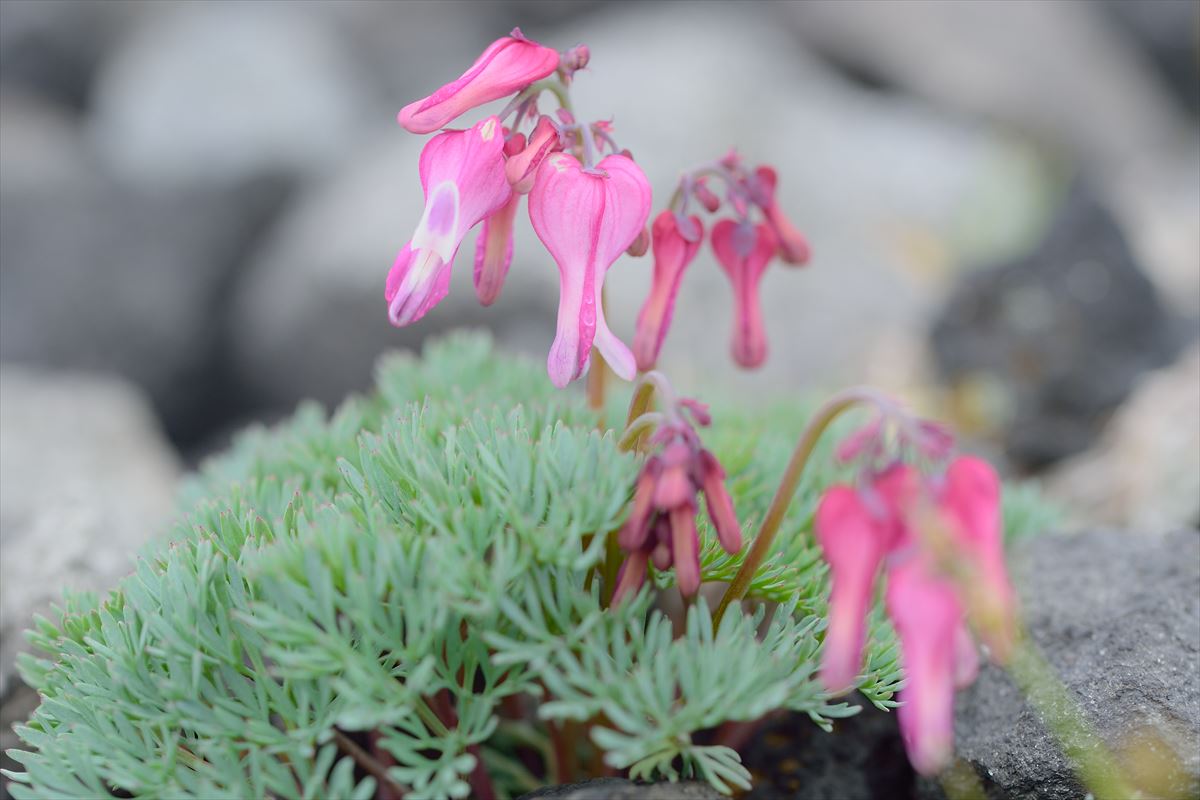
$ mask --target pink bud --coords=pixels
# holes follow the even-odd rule
[[[507,179],[517,193],[526,194],[532,189],[536,174],[544,158],[552,152],[561,148],[558,131],[552,119],[547,116],[541,116],[525,147],[518,152],[509,156],[505,169]]]
[[[671,323],[675,302],[685,270],[697,254],[702,240],[702,229],[699,218],[693,216],[688,218],[690,224],[700,229],[701,235],[690,241],[684,238],[680,232],[675,213],[664,209],[654,220],[652,237],[654,257],[654,271],[650,293],[638,316],[633,348],[639,368],[644,371],[653,369]]]
[[[617,606],[628,596],[634,595],[646,580],[648,561],[648,554],[643,551],[634,551],[628,555],[619,572],[616,585],[612,599],[612,605]]]
[[[604,318],[600,293],[607,270],[630,245],[647,222],[651,203],[651,188],[643,172],[629,158],[612,154],[601,160],[596,171],[586,171],[572,155],[557,152],[542,160],[529,199],[530,218],[536,233],[553,257],[560,271],[560,298],[556,336],[548,357],[547,369],[553,383],[561,388],[584,373],[593,343],[619,378],[631,380],[636,373],[636,362],[631,351],[610,331]]]
[[[590,60],[590,49],[585,45],[581,44],[574,47],[562,54],[560,60],[558,68],[568,83],[575,72],[585,68]]]
[[[518,28],[511,35],[495,41],[482,53],[469,70],[455,81],[440,88],[434,94],[406,106],[399,112],[398,121],[405,129],[418,134],[430,133],[443,127],[468,110],[483,104],[509,95],[553,73],[558,66],[559,54],[553,49],[542,46],[522,36]]]
[[[738,251],[735,241],[739,224],[731,220],[720,220],[713,228],[711,238],[716,257],[732,283],[735,302],[735,321],[731,352],[736,362],[747,369],[761,365],[766,358],[767,344],[759,297],[759,280],[777,249],[775,237],[768,225],[760,224],[755,228],[756,236],[751,253],[742,256]]]
[[[703,472],[702,487],[705,496],[708,514],[723,549],[732,554],[739,552],[742,546],[742,532],[734,510],[732,502],[724,483],[726,475],[724,470],[714,455],[706,449],[700,452],[701,467]]]
[[[698,543],[698,535],[695,523],[696,508],[691,503],[673,508],[670,512],[669,521],[671,526],[673,559],[676,577],[680,592],[686,598],[694,597],[700,586],[700,565]]]
[[[644,226],[638,236],[626,251],[627,254],[633,257],[639,257],[644,256],[650,246],[651,237],[649,228]]]
[[[775,170],[768,166],[761,166],[756,171],[758,186],[765,189],[767,200],[766,204],[760,204],[769,223],[778,238],[780,255],[783,261],[789,264],[800,265],[806,264],[810,257],[810,248],[806,239],[790,222],[779,207],[776,194],[777,178]]]
[[[693,195],[709,213],[717,212],[721,204],[721,199],[707,186],[707,182],[703,177],[694,183],[692,190]]]
[[[618,536],[618,541],[621,548],[627,551],[642,549],[650,533],[649,521],[654,508],[655,489],[662,470],[662,464],[659,458],[653,457],[648,460],[638,478],[630,515]]]

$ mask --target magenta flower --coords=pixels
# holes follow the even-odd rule
[[[776,236],[781,259],[787,264],[802,265],[808,262],[811,252],[807,239],[799,230],[795,228],[783,213],[776,198],[777,175],[775,170],[768,166],[760,166],[755,170],[759,191],[762,196],[759,203],[767,220]]]
[[[398,122],[410,132],[421,134],[433,132],[443,127],[467,111],[482,104],[508,96],[553,73],[559,65],[559,52],[525,38],[517,28],[511,34],[492,43],[466,72],[455,81],[442,87],[429,96],[405,106],[398,114]]]
[[[397,327],[408,325],[420,319],[446,295],[454,256],[467,232],[474,226],[504,206],[510,198],[511,190],[504,175],[503,138],[498,118],[489,117],[468,130],[445,132],[431,139],[422,151],[419,170],[425,197],[425,209],[413,237],[402,249],[387,278],[385,296],[389,304],[389,320]]]
[[[536,234],[554,258],[560,272],[560,297],[556,335],[546,365],[553,385],[561,388],[584,374],[593,344],[618,376],[630,381],[636,373],[636,363],[632,352],[608,329],[601,303],[601,290],[607,269],[629,247],[647,221],[651,203],[651,189],[643,171],[630,159],[621,155],[610,155],[601,160],[596,169],[584,169],[577,159],[565,153],[556,153],[543,160],[529,198],[530,218]]]
[[[760,366],[766,358],[767,350],[766,334],[761,312],[759,285],[763,272],[776,253],[777,241],[771,227],[763,223],[753,226],[722,219],[713,226],[711,237],[714,253],[732,283],[735,303],[735,321],[731,349],[735,361],[743,367],[750,368]]]
[[[674,569],[681,594],[689,598],[697,594],[701,582],[699,552],[700,544],[695,520],[698,509],[698,495],[703,492],[708,514],[722,548],[733,555],[742,548],[742,532],[724,483],[726,474],[715,456],[703,447],[693,427],[675,410],[651,439],[660,446],[659,452],[647,459],[637,481],[631,513],[618,535],[618,542],[628,556],[622,568],[613,597],[614,604],[643,585],[651,562],[657,570]],[[699,424],[707,424],[708,416],[701,405],[693,411],[691,401],[682,401],[679,407],[688,409]]]
[[[913,767],[924,774],[936,773],[948,763],[953,751],[953,706],[955,689],[974,680],[979,658],[965,623],[968,614],[998,660],[1007,659],[1015,633],[1014,601],[1003,558],[999,519],[999,481],[991,467],[977,458],[961,457],[953,461],[939,479],[925,481],[914,468],[898,463],[878,474],[859,491],[846,486],[833,486],[820,501],[813,528],[833,572],[829,622],[823,650],[820,677],[827,690],[837,693],[852,688],[860,670],[866,635],[866,619],[880,565],[886,565],[888,574],[887,609],[899,636],[906,683],[900,694],[899,721]],[[862,448],[862,434],[856,434],[849,449]]]
[[[685,270],[698,253],[702,240],[702,227],[699,217],[691,216],[689,222],[700,230],[700,235],[689,241],[681,235],[676,214],[666,209],[655,218],[652,228],[652,244],[654,259],[654,274],[650,293],[638,316],[633,348],[639,370],[647,371],[653,369],[671,323],[675,301]]]

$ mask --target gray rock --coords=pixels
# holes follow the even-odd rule
[[[1183,530],[1166,536],[1146,538],[1115,531],[1046,537],[1030,541],[1013,553],[1012,564],[1029,633],[1095,730],[1124,764],[1132,763],[1151,783],[1147,797],[1188,797],[1200,789],[1200,547],[1196,530]],[[976,769],[991,796],[1011,800],[1075,800],[1085,795],[1063,754],[1009,677],[996,667],[985,667],[976,683],[958,696],[956,719],[956,752]],[[1173,757],[1178,760],[1178,771],[1168,769]]]
[[[957,387],[988,386],[1007,453],[1020,466],[1039,467],[1085,449],[1097,435],[1107,415],[1127,397],[1142,374],[1171,360],[1181,344],[1180,328],[1133,257],[1123,235],[1106,206],[1087,182],[1076,180],[1043,242],[1030,254],[1010,262],[966,273],[932,326],[931,341],[941,377]]]
[[[103,158],[119,176],[152,188],[235,183],[264,174],[309,174],[330,167],[354,148],[370,109],[369,75],[363,74],[312,5],[287,3],[243,4],[177,4],[140,20],[97,78],[91,133]],[[378,113],[379,126],[390,122],[391,111]]]
[[[887,3],[812,2],[779,4],[781,12],[801,41],[860,75],[913,91],[943,106],[1011,124],[1085,157],[1095,168],[1118,169],[1174,140],[1194,135],[1156,74],[1097,3],[947,3],[936,0],[901,0]],[[1190,31],[1177,31],[1195,43],[1193,24]]]
[[[1103,9],[1111,14],[1122,28],[1129,33],[1151,59],[1180,102],[1193,113],[1200,112],[1200,44],[1195,33],[1200,26],[1200,6],[1193,2],[1146,2],[1142,0],[1115,0],[1101,5]]]
[[[103,591],[131,570],[133,554],[170,514],[179,466],[176,456],[166,444],[145,398],[133,386],[112,378],[72,373],[55,373],[5,365],[0,368],[0,540],[4,553],[0,569],[0,697],[13,683],[16,653],[27,648],[20,633],[31,624],[33,613],[46,613],[68,587],[77,591]]]
[[[604,800],[719,800],[723,796],[707,784],[694,782],[639,784],[620,778],[602,778],[565,785],[548,787],[523,795],[521,800]]]
[[[82,111],[89,105],[96,66],[118,40],[127,23],[137,15],[149,11],[153,4],[62,0],[47,3],[40,0],[5,0],[0,6],[0,73],[5,83],[46,97],[68,108]]]
[[[72,126],[60,118],[15,108],[5,100],[4,135],[0,147],[0,357],[6,360],[118,372],[148,390],[175,438],[185,440],[203,432],[228,400],[220,371],[222,296],[248,242],[280,203],[286,188],[276,181],[258,181],[222,190],[197,189],[171,193],[138,189],[105,176],[81,144]],[[36,148],[25,147],[21,142],[37,142]]]

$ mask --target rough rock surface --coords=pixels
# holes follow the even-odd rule
[[[940,374],[958,387],[983,386],[993,395],[984,405],[993,407],[1009,456],[1021,466],[1038,467],[1083,450],[1096,437],[1107,415],[1127,397],[1141,374],[1168,362],[1178,350],[1181,334],[1176,321],[1163,305],[1152,283],[1135,261],[1119,226],[1089,183],[1079,179],[1073,185],[1046,237],[1032,253],[1010,262],[967,273],[949,299],[932,329],[932,345]]]
[[[707,784],[694,782],[640,784],[619,778],[604,778],[570,784],[546,787],[524,795],[520,800],[720,800],[723,796]]]
[[[1200,532],[1183,530],[1161,537],[1139,537],[1115,530],[1038,538],[1015,550],[1011,562],[1030,634],[1098,734],[1127,763],[1151,765],[1152,797],[1188,797],[1200,789],[1200,584]],[[1010,800],[1076,800],[1084,795],[1065,757],[1007,675],[994,667],[986,667],[975,684],[959,695],[956,717],[956,752],[977,770],[990,796]],[[1166,754],[1173,751],[1182,762],[1182,771],[1171,772]]]
[[[157,530],[172,508],[179,465],[173,452],[168,448],[144,396],[123,381],[74,373],[52,373],[5,364],[0,370],[0,523],[0,651],[0,696],[5,695],[13,682],[15,654],[26,647],[21,634],[36,613],[44,613],[61,598],[64,587],[79,591],[102,591],[131,571],[134,552]]]

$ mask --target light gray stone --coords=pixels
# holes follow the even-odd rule
[[[107,163],[120,176],[154,188],[196,184],[229,184],[266,173],[309,174],[328,168],[351,152],[371,111],[369,78],[342,48],[343,43],[323,21],[315,4],[291,3],[213,4],[173,4],[161,13],[144,16],[97,77],[91,134]],[[390,113],[379,115],[379,126],[390,120]]]
[[[7,364],[0,368],[0,538],[4,553],[0,566],[0,696],[6,693],[13,680],[16,653],[27,648],[20,633],[30,625],[34,613],[46,613],[67,588],[77,591],[104,591],[132,569],[134,552],[159,528],[171,511],[179,466],[175,453],[168,447],[144,396],[129,384],[109,377],[42,371]]]

